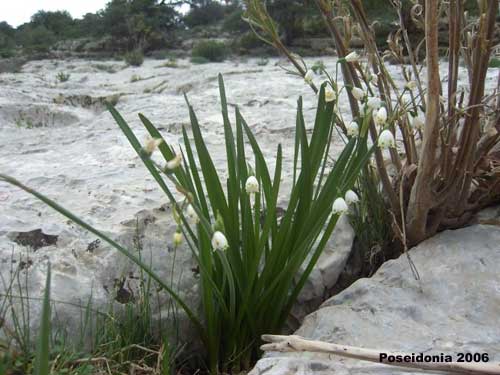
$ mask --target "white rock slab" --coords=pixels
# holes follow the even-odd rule
[[[411,272],[406,256],[386,262],[371,278],[360,279],[347,289],[325,302],[319,310],[307,316],[297,334],[306,338],[347,345],[412,353],[438,354],[442,353],[454,355],[459,352],[488,353],[491,361],[500,361],[500,273],[497,268],[500,261],[500,230],[494,226],[475,225],[464,229],[443,232],[413,248],[409,253],[420,274],[420,281],[416,281]],[[421,374],[421,372],[343,358],[337,356],[309,353],[291,354],[273,353],[260,360],[250,374],[280,375],[355,374]]]

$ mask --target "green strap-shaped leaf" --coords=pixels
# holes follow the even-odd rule
[[[49,262],[48,264],[46,282],[43,300],[42,311],[40,322],[40,328],[38,334],[34,372],[35,375],[49,375],[50,371],[49,366],[49,360],[50,348],[49,348],[51,332],[51,310],[50,305],[51,271],[51,266]]]
[[[137,256],[130,251],[126,249],[102,232],[98,230],[68,210],[42,194],[26,186],[8,175],[0,174],[0,179],[6,182],[18,187],[37,198],[64,216],[88,231],[92,233],[106,242],[123,254],[137,265],[163,288],[169,293],[169,294],[179,305],[186,313],[189,318],[197,328],[203,340],[206,341],[206,336],[202,325],[196,316],[177,293],[168,286],[166,282],[161,279],[152,269]]]

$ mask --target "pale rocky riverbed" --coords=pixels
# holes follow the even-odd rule
[[[125,67],[123,62],[74,60],[70,61],[36,61],[26,64],[18,74],[0,74],[0,171],[13,176],[29,186],[45,194],[128,246],[132,247],[136,235],[141,239],[144,259],[151,261],[157,271],[168,278],[174,254],[168,249],[174,225],[168,203],[101,102],[107,99],[118,99],[117,108],[142,140],[146,134],[136,114],[143,113],[160,129],[167,141],[175,144],[180,142],[182,125],[189,126],[188,111],[182,94],[185,90],[194,107],[216,164],[223,172],[225,160],[217,78],[219,72],[224,75],[227,95],[231,108],[237,104],[256,136],[267,158],[273,160],[278,143],[283,144],[285,159],[283,169],[284,185],[291,177],[294,126],[298,96],[303,96],[306,122],[311,127],[314,118],[316,97],[302,79],[285,73],[278,65],[278,59],[270,59],[267,65],[260,66],[257,59],[195,66],[181,59],[177,68],[162,67],[162,61],[147,59],[141,68]],[[116,296],[113,287],[115,279],[127,278],[132,290],[137,272],[123,257],[62,217],[34,198],[9,185],[0,184],[0,271],[5,281],[9,279],[10,270],[22,261],[30,296],[37,297],[42,294],[47,259],[53,264],[53,298],[61,301],[85,304],[91,294],[96,307],[104,308]],[[327,289],[332,287],[345,264],[351,248],[354,233],[346,223],[341,223],[301,298],[301,304],[320,302]],[[195,276],[191,270],[194,264],[186,248],[178,251],[174,277],[182,293],[194,305],[197,300]],[[75,328],[80,319],[71,308],[60,307],[60,320]],[[496,70],[490,70],[486,85],[489,90],[496,85]],[[332,148],[332,157],[342,149],[342,140],[336,136]],[[397,67],[389,66],[398,84],[404,84]],[[341,112],[348,118],[348,101],[342,98],[340,104]],[[69,81],[62,83],[55,76],[60,72],[70,73]],[[331,72],[335,69],[335,59],[322,57]],[[297,307],[296,315],[300,319],[309,309]],[[461,69],[460,75],[463,85],[467,79],[466,71]],[[443,81],[446,81],[446,66],[442,65]],[[38,308],[37,304],[32,304],[34,318]],[[22,233],[41,230],[28,236]],[[307,59],[310,64],[319,59]],[[316,76],[319,84],[324,78]]]

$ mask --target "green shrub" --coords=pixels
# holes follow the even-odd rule
[[[97,229],[48,198],[8,176],[0,174],[0,179],[16,186],[35,196],[71,220],[104,240],[135,263],[178,303],[198,331],[206,349],[210,374],[233,373],[248,369],[259,356],[260,336],[265,333],[279,333],[320,255],[326,245],[340,215],[348,209],[342,197],[353,185],[371,153],[367,146],[368,121],[363,120],[358,137],[351,137],[333,165],[329,155],[329,148],[337,121],[334,115],[335,101],[325,102],[325,84],[319,92],[316,119],[311,131],[307,132],[300,98],[296,115],[294,161],[290,181],[282,187],[282,148],[278,145],[272,174],[256,138],[236,107],[235,122],[231,124],[222,76],[219,80],[227,164],[222,177],[218,173],[192,106],[188,103],[191,134],[183,127],[183,149],[184,161],[164,139],[152,123],[143,115],[138,116],[151,137],[143,147],[125,120],[113,107],[109,107],[110,112],[153,178],[171,202],[178,229],[175,239],[177,243],[184,238],[198,264],[202,307],[202,317],[198,316],[172,288],[169,280],[164,280],[133,251],[125,248]],[[150,157],[157,147],[165,161],[163,166]],[[282,196],[288,196],[289,200],[282,214],[278,202]],[[185,197],[179,201],[178,193]]]
[[[64,83],[62,82],[66,82],[70,79],[70,75],[71,74],[60,71],[57,75],[56,78],[59,82]]]
[[[15,49],[0,49],[0,58],[9,58],[14,57],[16,53]]]
[[[197,7],[193,7],[186,15],[183,19],[184,24],[190,28],[203,25],[207,25],[215,23],[220,20],[224,18],[224,6],[218,2],[214,1],[208,1],[205,5]]]
[[[74,29],[75,24],[73,19],[69,12],[65,11],[48,11],[40,10],[32,15],[30,23],[34,26],[43,26],[48,30],[53,33],[58,40],[74,37],[75,36]]]
[[[15,30],[8,23],[4,22],[0,22],[0,58],[9,58],[15,56],[15,49],[16,45],[15,40]]]
[[[195,45],[192,51],[192,57],[202,57],[212,62],[221,62],[226,58],[227,54],[227,48],[224,43],[212,40],[202,41]]]
[[[104,33],[112,36],[116,44],[123,43],[130,49],[137,47],[137,41],[142,41],[141,45],[145,50],[164,47],[166,41],[165,36],[174,28],[177,23],[177,13],[173,6],[162,1],[150,0],[109,0],[104,8],[100,13],[101,19],[101,27]]]
[[[304,36],[321,37],[325,37],[329,36],[328,30],[325,25],[324,21],[321,18],[321,16],[316,15],[312,15],[305,18],[303,22],[303,26]]]
[[[500,59],[498,58],[493,57],[489,62],[489,65],[487,65],[491,68],[500,68]]]
[[[222,26],[224,30],[234,32],[238,32],[249,31],[249,27],[247,23],[242,19],[244,13],[244,9],[238,8],[224,18],[223,26]]]
[[[136,49],[126,54],[124,57],[125,62],[129,65],[134,66],[140,66],[143,64],[144,60],[144,55],[142,51],[138,49]]]
[[[48,52],[53,44],[56,42],[56,38],[53,32],[52,32],[43,26],[38,26],[34,27],[28,24],[27,26],[21,26],[18,30],[18,38],[23,47],[27,52],[32,53],[41,53]]]

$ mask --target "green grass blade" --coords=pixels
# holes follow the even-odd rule
[[[201,131],[200,126],[193,108],[185,98],[188,104],[190,120],[198,158],[203,176],[205,181],[205,185],[209,199],[212,205],[213,216],[216,217],[219,211],[223,217],[228,217],[228,206],[224,192],[214,164],[206,145]]]
[[[179,305],[186,313],[198,330],[203,339],[205,339],[204,329],[197,317],[177,293],[171,289],[167,283],[160,278],[152,269],[137,256],[130,251],[126,249],[102,232],[98,230],[66,209],[42,194],[26,186],[12,177],[0,173],[0,179],[21,189],[34,196],[64,216],[103,240],[112,246],[138,266],[164,289],[168,292],[168,293]]]
[[[141,159],[152,176],[169,199],[172,204],[177,208],[177,201],[157,169],[157,168],[149,156],[144,153],[141,145],[134,133],[127,123],[117,110],[111,105],[107,104],[108,109],[133,148]],[[181,218],[189,233],[192,238],[196,238],[188,223],[185,219],[184,215],[180,214]],[[207,233],[211,233],[211,229],[209,223],[201,217],[201,223]]]
[[[40,325],[40,329],[38,335],[38,341],[37,345],[34,372],[35,375],[49,375],[50,370],[49,365],[49,357],[50,351],[49,346],[50,342],[51,328],[50,324],[51,322],[50,294],[51,280],[51,266],[48,262],[47,275],[43,303],[41,320]]]
[[[204,217],[210,222],[210,218],[208,206],[205,195],[205,190],[204,192],[202,181],[198,172],[198,165],[197,165],[186,129],[183,127],[182,131],[183,135],[184,142],[186,149],[186,153],[188,160],[189,165],[189,169],[191,173],[195,185],[198,198]]]

